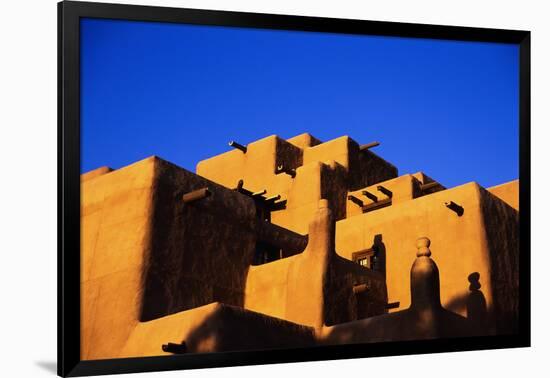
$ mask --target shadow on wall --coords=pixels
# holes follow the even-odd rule
[[[474,272],[468,275],[469,289],[468,287],[469,292],[454,298],[444,307],[448,310],[457,313],[463,312],[465,310],[467,318],[471,327],[472,333],[476,335],[491,334],[493,330],[489,330],[488,311],[485,296],[481,290],[480,275],[478,272]]]
[[[372,248],[375,251],[373,265],[373,270],[377,271],[381,273],[386,277],[386,247],[382,239],[382,234],[378,234],[374,236]]]
[[[424,237],[417,240],[417,256],[411,268],[410,275],[411,289],[411,304],[408,309],[384,315],[371,317],[351,322],[324,328],[319,342],[326,345],[335,344],[361,343],[427,339],[471,336],[473,332],[472,327],[468,319],[442,307],[440,297],[440,289],[439,270],[435,262],[431,259],[430,240]],[[478,280],[479,275],[471,275],[473,284],[471,286],[477,297],[472,300],[472,305],[479,301],[479,285],[474,285]]]
[[[307,347],[315,345],[315,333],[313,328],[290,322],[233,306],[221,304],[217,304],[215,311],[196,328],[179,344],[166,344],[162,346],[163,351],[177,354],[214,352],[259,349],[276,349],[296,347]]]
[[[440,299],[439,269],[431,257],[429,238],[419,238],[417,242],[417,256],[411,268],[411,306],[405,310],[389,314],[376,316],[329,326],[325,325],[319,329],[290,322],[232,306],[219,305],[215,312],[190,333],[185,342],[187,352],[196,353],[236,350],[299,347],[311,345],[328,345],[442,338],[472,336],[485,330],[486,320],[486,305],[479,281],[480,275],[476,271],[468,276],[470,293],[464,300],[468,310],[469,318],[463,317],[442,307]]]
[[[139,321],[143,322],[215,302],[222,302],[238,306],[244,306],[244,291],[248,270],[253,257],[256,240],[255,232],[256,209],[252,200],[236,191],[222,187],[190,172],[178,168],[166,162],[158,162],[156,169],[156,180],[153,201],[154,211],[151,222],[152,227],[150,245],[143,272],[143,299]],[[182,200],[183,196],[195,193],[195,198],[186,201]],[[200,197],[197,193],[204,193]]]
[[[480,291],[481,285],[479,282],[480,275],[477,271],[467,276],[470,283],[469,288],[470,292],[467,299],[467,318],[471,323],[473,328],[478,330],[479,333],[484,333],[487,329],[487,304],[483,292]]]

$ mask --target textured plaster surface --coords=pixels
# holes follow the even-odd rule
[[[397,176],[397,168],[370,151],[361,151],[358,143],[346,136],[323,143],[307,133],[285,140],[273,135],[246,145],[246,153],[235,149],[198,163],[196,175],[154,156],[115,171],[105,166],[81,175],[81,333],[81,359],[161,355],[163,343],[184,343],[188,353],[292,347],[325,344],[384,341],[514,332],[517,323],[519,247],[518,222],[518,180],[485,190],[474,182],[446,190],[440,183],[423,190],[421,186],[436,182],[422,172]],[[420,266],[415,251],[416,240],[422,236],[431,239],[431,280],[437,271],[437,304],[424,310],[411,302],[411,266]],[[241,179],[248,192],[266,191],[265,197],[280,195],[282,206],[260,217],[258,200],[234,190]],[[262,242],[283,248],[279,259],[258,266],[252,263]],[[372,270],[352,261],[354,252],[375,250],[377,262]],[[367,190],[386,206],[367,211],[348,199],[351,194],[368,206],[376,202],[362,193]],[[208,187],[209,196],[184,204],[184,194]],[[452,201],[464,211],[460,215],[445,205]],[[391,192],[391,198],[377,187],[381,186]],[[388,314],[387,303],[396,304]]]

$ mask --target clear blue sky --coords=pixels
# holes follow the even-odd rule
[[[518,118],[519,50],[518,45],[350,35],[109,20],[83,19],[81,25],[81,170],[85,172],[103,165],[119,168],[154,154],[192,171],[198,161],[229,150],[227,142],[234,139],[244,144],[272,134],[288,138],[306,131],[324,141],[347,134],[361,144],[380,140],[381,146],[372,150],[398,167],[400,174],[422,171],[449,187],[472,181],[490,186],[518,178],[519,150],[518,146],[519,124]]]

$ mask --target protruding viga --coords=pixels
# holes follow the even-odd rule
[[[359,343],[404,340],[416,340],[420,339],[469,335],[475,332],[469,320],[445,309],[441,306],[440,297],[439,271],[435,262],[431,259],[430,240],[426,237],[422,237],[417,240],[417,249],[416,258],[411,268],[411,283],[410,287],[411,299],[411,304],[408,309],[388,314],[363,319],[359,321],[340,324],[332,327],[324,327],[318,335],[319,342],[327,344]]]
[[[511,334],[517,329],[519,298],[518,181],[486,190],[474,182],[448,189],[422,173],[398,176],[396,167],[370,151],[361,151],[358,143],[346,136],[322,143],[306,133],[286,141],[274,135],[257,141],[246,141],[246,150],[233,150],[199,163],[195,174],[155,157],[112,171],[105,167],[81,176],[81,303],[81,359],[163,355],[162,345],[186,343],[194,352],[295,347],[319,342],[336,343],[365,342],[463,336],[476,327],[478,334]],[[444,205],[451,200],[464,210],[460,217]],[[350,195],[359,197],[365,206],[358,206],[347,199]],[[329,337],[312,340],[314,329]],[[435,261],[430,258],[430,240],[435,249]],[[412,253],[416,241],[418,253]]]

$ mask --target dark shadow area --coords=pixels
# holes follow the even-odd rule
[[[496,334],[514,334],[518,332],[519,318],[520,291],[519,282],[520,253],[519,212],[512,208],[502,200],[481,188],[483,217],[487,234],[491,270],[490,277],[484,277],[488,282],[492,282],[492,302],[490,312],[491,324],[494,324]]]
[[[240,308],[226,305],[219,304],[216,309],[203,320],[185,339],[180,341],[180,345],[185,345],[186,352],[193,353],[231,351],[259,349],[279,349],[284,348],[307,347],[315,345],[315,333],[313,328]]]
[[[171,314],[205,305],[214,302],[221,302],[239,306],[244,306],[244,291],[248,270],[254,254],[256,238],[255,231],[255,215],[256,209],[252,200],[233,190],[229,190],[191,173],[174,167],[168,163],[162,161],[157,168],[151,218],[150,238],[144,259],[142,276],[143,296],[139,320],[143,322],[153,320]],[[210,195],[187,203],[180,200],[184,194],[208,188]]]
[[[466,304],[467,312],[467,317],[471,324],[477,334],[482,333],[487,330],[487,304],[483,292],[480,291],[481,285],[479,281],[480,275],[477,271],[468,275],[468,280],[470,284],[469,288],[470,292],[468,296]]]
[[[480,275],[478,272],[473,272],[467,277],[469,284],[468,293],[465,293],[454,298],[446,304],[445,308],[450,311],[457,313],[465,312],[473,334],[478,335],[491,334],[493,331],[488,328],[488,311],[485,296],[481,290]]]
[[[55,361],[35,361],[35,365],[39,366],[41,368],[46,371],[51,373],[55,375],[57,374],[57,362]]]
[[[252,263],[255,266],[264,264],[278,260],[283,258],[283,253],[282,249],[278,248],[278,247],[268,243],[260,241],[256,242],[254,257]]]
[[[377,234],[374,238],[372,248],[374,251],[372,269],[386,276],[386,247],[383,242],[383,238],[381,234]]]
[[[467,306],[467,301],[469,294],[469,293],[464,292],[454,297],[448,302],[444,306],[446,309],[455,313],[462,313],[466,310]]]
[[[439,270],[435,262],[431,259],[430,242],[428,238],[418,238],[417,243],[417,256],[411,268],[411,304],[408,309],[388,314],[363,319],[333,326],[328,334],[321,342],[327,344],[341,344],[363,342],[379,342],[403,340],[414,340],[468,336],[472,335],[472,327],[469,319],[447,310],[441,306]],[[479,298],[479,274],[470,274],[471,289],[477,292],[472,302],[472,311],[481,312]],[[375,242],[381,242],[381,238],[375,238]]]
[[[308,245],[308,236],[299,234],[285,228],[272,223],[263,219],[257,219],[256,230],[256,238],[257,238],[252,265],[260,265],[268,263],[298,254],[302,253]]]
[[[387,294],[387,290],[385,278],[381,273],[339,256],[335,254],[332,256],[327,273],[327,296],[325,300],[325,325],[328,326],[379,315],[386,313]]]
[[[350,139],[350,170],[351,174],[349,186],[349,191],[354,191],[376,183],[380,183],[398,176],[398,171],[396,167],[373,152],[367,149],[361,151],[359,145],[354,141]]]

